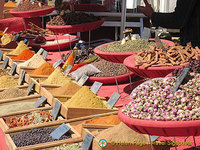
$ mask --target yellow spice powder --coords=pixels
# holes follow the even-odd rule
[[[25,41],[20,41],[18,45],[15,50],[12,51],[8,54],[14,54],[19,55],[23,50],[28,49],[28,46],[23,42]]]
[[[64,75],[62,71],[58,68],[54,69],[56,70],[44,81],[40,83],[43,84],[50,84],[63,85],[71,81],[66,75]]]
[[[4,88],[13,87],[18,85],[18,80],[13,78],[14,77],[12,77],[8,75],[3,75],[5,76],[1,76],[0,79],[0,88]]]
[[[104,105],[103,101],[98,98],[87,86],[83,86],[80,90],[73,95],[67,102],[64,102],[64,106],[65,105],[68,107],[73,107],[90,108],[108,108]]]
[[[1,38],[1,42],[4,46],[5,45],[11,42],[12,40],[11,36],[7,34],[4,34]]]

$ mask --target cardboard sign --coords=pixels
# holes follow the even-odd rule
[[[1,67],[1,69],[6,69],[8,65],[9,59],[10,58],[6,57]]]
[[[27,92],[27,96],[28,94],[29,96],[32,91],[33,90],[34,92],[35,88],[35,83],[32,81],[28,87]]]
[[[92,143],[94,137],[92,136],[94,135],[92,135],[87,132],[83,140],[83,142],[81,146],[84,150],[89,150]]]
[[[91,88],[90,89],[94,94],[98,94],[97,93],[103,84],[104,83],[102,83],[95,81]]]
[[[120,97],[120,95],[118,93],[114,92],[110,98],[109,99],[107,103],[106,104],[111,110],[119,99]]]
[[[176,92],[183,81],[190,69],[191,68],[187,68],[187,67],[183,69],[175,84],[173,88],[173,93]]]
[[[3,59],[3,51],[0,50],[0,61],[4,60]]]
[[[156,33],[155,41],[158,48],[164,50],[166,53],[166,50],[161,41],[157,34]]]
[[[14,38],[13,41],[17,41],[20,35],[21,34],[17,33]]]
[[[9,74],[10,75],[12,76],[15,75],[16,71],[17,65],[16,63],[13,63],[10,71]]]
[[[44,51],[43,47],[42,49],[41,47],[37,53],[37,54],[41,55]]]
[[[156,141],[160,136],[150,136],[150,140],[152,141]]]
[[[48,52],[44,50],[42,55],[45,60],[48,54]]]
[[[22,70],[22,71],[19,78],[18,83],[20,85],[22,85],[25,79],[25,72],[26,74],[25,70]]]
[[[145,40],[149,40],[150,34],[150,30],[151,32],[150,28],[148,28],[144,27],[143,31],[142,36],[141,38]]]
[[[78,83],[80,86],[83,86],[88,79],[90,77],[84,74],[79,80]]]
[[[35,102],[33,106],[36,108],[37,108],[46,101],[47,101],[47,98],[45,96],[41,96],[41,98],[40,98]]]
[[[68,65],[68,66],[64,72],[65,75],[68,75],[71,70],[73,66],[72,65]]]
[[[59,139],[66,133],[70,130],[70,127],[63,123],[64,124],[62,124],[51,133],[50,136],[54,139]]]
[[[57,68],[63,61],[64,60],[60,59],[54,63],[53,66],[55,68]]]
[[[57,99],[52,110],[51,114],[54,118],[54,120],[56,120],[59,113],[60,112],[61,104]]]

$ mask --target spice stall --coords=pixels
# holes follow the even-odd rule
[[[70,4],[69,9],[67,5],[60,10],[60,14],[52,18],[47,23],[47,29],[44,29],[32,23],[29,24],[30,29],[25,29],[19,32],[10,34],[2,31],[0,49],[0,149],[50,149],[55,150],[76,149],[93,150],[114,149],[144,149],[151,150],[156,149],[161,150],[180,149],[187,147],[195,146],[200,143],[195,136],[199,136],[199,89],[199,61],[200,51],[198,47],[192,47],[190,43],[186,46],[175,45],[172,41],[159,39],[163,47],[158,44],[158,36],[154,39],[149,38],[145,39],[133,34],[133,29],[126,29],[122,40],[99,45],[93,49],[90,46],[90,38],[88,49],[84,44],[84,42],[78,41],[81,37],[68,34],[79,32],[90,31],[100,27],[105,19],[93,15],[82,12],[74,12]],[[50,13],[55,7],[44,5],[38,1],[33,2],[29,1],[22,1],[17,7],[10,11],[14,15],[20,17],[32,17],[39,16]],[[191,136],[195,138],[190,142],[190,145],[178,146],[178,144],[167,144],[183,140],[177,136],[184,137]],[[178,141],[166,140],[167,137],[174,137]],[[75,4],[73,8],[78,9],[78,4]]]

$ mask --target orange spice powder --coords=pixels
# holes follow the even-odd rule
[[[45,62],[47,63],[45,63],[38,68],[28,73],[28,74],[41,75],[50,75],[55,69],[51,63]]]
[[[31,58],[34,54],[35,53],[29,50],[30,49],[26,49],[22,51],[19,55],[12,57],[11,58],[11,59],[16,60],[25,60],[25,61]]]

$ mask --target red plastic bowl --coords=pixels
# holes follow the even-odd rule
[[[25,18],[34,17],[45,15],[50,13],[56,8],[54,6],[47,8],[38,10],[24,11],[16,11],[10,10],[10,12],[13,16],[17,17],[21,17]]]
[[[162,136],[199,136],[200,134],[200,120],[186,121],[159,121],[147,120],[137,119],[131,118],[126,115],[122,113],[122,107],[119,111],[118,115],[119,119],[132,129],[137,132],[143,134],[153,135]]]
[[[90,4],[75,4],[74,7],[75,10],[77,11],[81,11],[96,12],[103,12],[107,10],[107,7],[104,5]]]
[[[97,46],[94,50],[94,52],[102,58],[108,61],[118,63],[123,63],[124,59],[128,57],[128,56],[135,55],[138,53],[136,52],[107,52],[101,51]],[[171,46],[175,44],[171,41],[167,40],[163,40],[161,39],[162,42],[166,43],[170,46]],[[110,43],[108,43],[100,45],[101,46],[105,46],[110,44],[111,43],[112,43],[111,41]],[[150,39],[148,40],[152,41],[155,39]]]
[[[94,83],[96,81],[100,82],[104,84],[115,84],[116,83],[115,78],[114,76],[110,77],[90,77],[88,80],[89,82]],[[129,80],[129,73],[126,74],[117,76],[116,76],[118,83],[124,82]],[[135,77],[135,74],[131,72],[131,74],[130,72],[131,78]]]
[[[48,25],[47,23],[46,27],[51,30],[57,33],[72,33],[83,32],[93,30],[99,28],[104,22],[104,18],[101,18],[100,20],[88,23],[80,24],[76,25],[72,25],[58,26]]]
[[[134,56],[136,55],[132,55],[128,57],[124,60],[124,65],[131,71],[138,75],[138,76],[150,78],[163,77],[164,77],[175,70],[176,69],[180,69],[184,67],[185,66],[174,66],[158,67],[150,67],[146,69],[145,70],[142,66],[138,67],[135,66],[135,61]]]
[[[46,37],[45,37],[47,41],[56,40],[58,38],[58,40],[67,39],[71,38],[70,39],[71,41],[71,45],[74,45],[79,39],[79,37],[74,35],[64,35],[66,36],[62,35],[64,36],[57,36],[57,37],[56,39],[56,36]],[[43,48],[48,51],[57,50],[59,49],[58,44],[48,45],[43,45],[34,43],[34,41],[31,41],[29,45],[34,48],[39,49],[39,48]],[[65,49],[70,47],[70,42],[64,42],[66,43],[61,43],[59,44],[60,48],[61,49]]]

